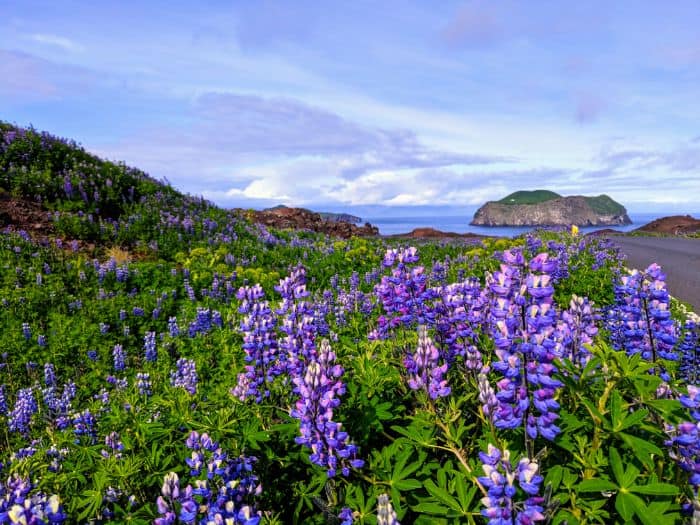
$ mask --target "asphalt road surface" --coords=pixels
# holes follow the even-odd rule
[[[667,286],[670,294],[683,301],[690,303],[696,313],[700,314],[700,239],[694,239],[670,237],[633,237],[615,236],[611,240],[616,243],[627,257],[626,266],[643,270],[654,262],[660,265],[667,277]]]

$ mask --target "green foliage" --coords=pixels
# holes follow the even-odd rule
[[[537,204],[562,197],[560,195],[550,190],[530,190],[532,191],[521,190],[510,194],[497,202],[504,204],[514,205],[517,204]]]
[[[607,195],[603,194],[595,197],[587,197],[586,199],[591,208],[597,213],[607,215],[617,215],[625,213],[625,208]]]
[[[108,510],[115,522],[150,523],[157,514],[156,503],[166,473],[188,474],[185,440],[190,431],[206,432],[232,455],[254,456],[262,487],[257,507],[265,511],[263,523],[336,523],[341,508],[350,507],[356,523],[376,524],[377,499],[386,493],[401,523],[483,523],[483,467],[478,455],[490,445],[509,449],[514,459],[530,453],[523,429],[498,430],[483,413],[475,371],[467,368],[462,356],[455,356],[448,373],[451,396],[435,400],[409,388],[404,360],[417,347],[416,329],[396,327],[387,340],[368,340],[368,334],[378,326],[381,312],[372,289],[387,270],[381,266],[385,250],[402,242],[377,239],[334,240],[308,233],[264,231],[228,211],[182,194],[136,170],[95,158],[76,146],[31,131],[0,150],[0,185],[7,195],[38,196],[45,208],[59,214],[52,223],[56,235],[45,243],[9,233],[0,235],[0,380],[10,411],[21,388],[33,387],[40,408],[32,417],[27,435],[9,431],[6,414],[0,421],[0,475],[29,475],[43,492],[59,494],[72,521],[100,523]],[[657,394],[665,388],[677,393],[683,390],[674,362],[662,362],[672,379],[666,387],[647,360],[612,349],[603,330],[590,348],[593,357],[584,367],[568,361],[556,362],[563,387],[557,397],[562,432],[552,443],[540,437],[532,444],[546,488],[545,514],[550,523],[678,523],[681,505],[693,496],[686,477],[669,455],[664,428],[690,418],[678,400]],[[239,286],[260,283],[273,310],[282,299],[274,286],[300,263],[306,267],[310,298],[330,306],[324,317],[346,388],[334,415],[358,446],[366,466],[345,477],[328,478],[324,469],[310,462],[308,451],[296,443],[300,423],[289,414],[297,399],[293,384],[280,378],[269,385],[270,394],[259,403],[241,401],[229,394],[247,363],[240,326],[243,316],[235,292]],[[599,245],[567,234],[540,232],[540,250],[567,256],[568,268],[555,285],[555,303],[565,309],[574,295],[587,297],[600,307],[611,305],[619,262],[612,251],[601,260]],[[425,243],[419,250],[429,288],[472,278],[483,284],[487,273],[499,269],[498,252],[529,244],[525,239],[487,239],[474,244]],[[74,434],[72,424],[60,429],[43,400],[43,364],[54,364],[59,385],[74,380],[77,394],[71,403],[70,416],[87,409],[97,416],[96,440]],[[171,374],[182,357],[195,361],[199,380],[194,396],[171,384]],[[219,311],[223,326],[190,336],[188,330],[201,308]],[[61,172],[102,195],[100,205],[66,194]],[[477,333],[478,348],[487,367],[497,360],[489,334]],[[105,436],[117,431],[123,444],[122,458],[104,456]],[[144,356],[144,335],[156,333],[158,360],[149,363]],[[115,372],[112,351],[119,344],[127,351],[127,369]],[[137,387],[136,373],[150,374],[152,395],[141,394]],[[359,300],[341,316],[335,312],[351,293]],[[126,277],[103,269],[114,255]],[[548,197],[549,191],[513,193],[519,199]],[[170,336],[169,318],[176,318],[182,335]],[[679,318],[686,311],[674,302],[672,313]],[[76,252],[66,246],[73,238],[80,242]],[[23,337],[23,323],[30,324],[31,337]],[[445,278],[431,272],[439,263]],[[46,346],[38,345],[38,335],[46,336]]]

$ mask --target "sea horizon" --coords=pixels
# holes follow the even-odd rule
[[[473,218],[473,215],[421,215],[391,216],[374,216],[362,217],[362,222],[368,222],[379,229],[380,235],[392,235],[408,233],[417,228],[433,228],[444,232],[471,233],[488,236],[509,237],[514,237],[538,228],[534,226],[509,227],[499,226],[477,226],[469,224]],[[662,211],[658,212],[627,212],[632,222],[627,225],[599,226],[583,226],[579,228],[582,233],[587,233],[608,228],[624,232],[632,231],[659,218],[677,215],[690,215],[694,217],[700,217],[700,212],[693,212]]]

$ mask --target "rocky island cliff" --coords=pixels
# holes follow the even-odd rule
[[[498,201],[489,201],[477,210],[471,224],[482,226],[566,226],[574,224],[581,226],[605,226],[631,224],[625,208],[607,195],[600,195],[596,197],[576,196],[563,196],[547,190],[518,191]]]

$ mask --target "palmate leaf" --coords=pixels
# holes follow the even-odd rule
[[[654,465],[653,455],[662,456],[663,453],[659,447],[648,441],[620,431],[618,434],[622,439],[625,444],[633,453],[638,460],[648,468],[652,469]]]
[[[613,447],[611,447],[609,453],[610,464],[613,473],[618,484],[623,487],[626,486],[624,481],[625,477],[624,469],[620,455],[618,451]]]
[[[618,490],[618,485],[609,481],[601,479],[596,478],[581,481],[576,488],[578,492],[612,492]]]
[[[659,482],[653,482],[645,485],[634,485],[628,488],[630,491],[640,494],[658,496],[673,496],[679,494],[679,487],[671,484]]]

